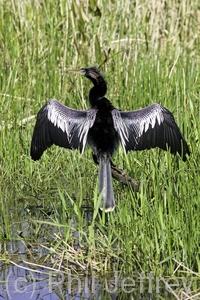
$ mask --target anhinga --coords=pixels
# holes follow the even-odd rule
[[[174,119],[173,115],[170,111],[158,104],[153,104],[140,110],[128,111],[121,111],[113,107],[111,103],[105,96],[107,89],[107,84],[104,78],[100,72],[96,67],[87,67],[73,72],[81,74],[90,80],[94,84],[89,93],[89,100],[91,107],[89,110],[77,110],[69,108],[59,102],[55,98],[51,100],[42,107],[38,113],[31,144],[31,156],[33,160],[39,160],[45,150],[53,144],[70,149],[78,149],[83,153],[87,142],[92,149],[94,161],[99,163],[99,193],[102,193],[100,208],[108,212],[114,210],[115,204],[111,173],[111,157],[121,142],[124,152],[148,149],[158,147],[164,150],[168,150],[173,154],[179,153],[183,160],[186,161],[186,154],[190,154],[188,146]]]

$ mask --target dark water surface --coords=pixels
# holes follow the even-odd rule
[[[72,276],[72,274],[68,274],[58,273],[54,271],[40,270],[36,270],[32,271],[23,269],[26,265],[22,263],[19,267],[13,266],[9,266],[1,272],[0,296],[3,299],[44,299],[48,300],[61,299],[113,299],[111,300],[120,299],[147,299],[149,300],[154,299],[148,294],[144,295],[144,294],[133,293],[129,293],[130,287],[126,286],[127,292],[120,291],[120,287],[118,292],[114,281],[108,279],[105,285],[105,280],[99,278],[82,276]]]
[[[46,300],[67,299],[65,300],[72,299],[76,300],[81,299],[92,299],[131,300],[145,300],[164,299],[168,300],[173,299],[186,299],[184,298],[177,298],[173,292],[176,292],[176,282],[171,282],[171,290],[160,280],[153,278],[150,274],[147,276],[143,273],[127,277],[126,278],[122,276],[117,272],[101,278],[94,273],[93,271],[91,275],[86,272],[82,275],[77,272],[76,275],[69,270],[65,272],[58,272],[52,269],[35,267],[29,263],[20,263],[18,266],[14,265],[0,265],[0,299],[25,299],[42,299]],[[188,282],[186,287],[189,286]]]
[[[45,223],[40,229],[40,235],[39,239],[34,237],[34,226],[29,222],[24,222],[17,227],[13,228],[13,235],[18,236],[17,240],[7,243],[3,252],[7,252],[9,256],[8,264],[6,264],[6,260],[0,259],[0,299],[42,299],[46,300],[63,299],[72,299],[76,300],[81,299],[89,300],[93,299],[130,300],[157,300],[186,299],[184,298],[176,298],[181,288],[186,294],[192,289],[193,279],[187,281],[183,278],[179,278],[165,279],[161,277],[156,278],[152,273],[148,274],[136,272],[125,278],[119,270],[115,271],[103,277],[93,271],[89,273],[83,269],[77,270],[73,268],[72,270],[61,261],[60,272],[57,271],[59,262],[59,255],[55,257],[55,263],[52,256],[47,263],[46,258],[50,251],[50,244],[49,240],[54,240],[54,231],[57,235],[58,229],[56,226],[51,226]],[[78,232],[74,231],[75,242],[78,239]],[[34,238],[39,242],[33,243]],[[29,239],[30,238],[31,243],[29,248]],[[39,262],[41,257],[41,267]],[[39,227],[37,223],[36,229]]]

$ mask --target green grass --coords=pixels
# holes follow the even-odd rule
[[[61,241],[54,243],[62,251],[66,247],[62,241],[72,246],[79,244],[81,248],[80,262],[87,260],[89,265],[95,267],[101,273],[112,270],[114,265],[124,273],[130,274],[135,271],[154,272],[163,276],[170,276],[177,268],[176,260],[195,272],[200,274],[200,254],[199,250],[200,232],[199,218],[200,212],[199,170],[200,160],[199,150],[200,128],[200,89],[199,64],[200,34],[199,30],[200,14],[198,0],[186,1],[132,1],[94,1],[83,2],[58,0],[56,1],[0,1],[0,102],[0,177],[1,213],[0,222],[1,252],[6,251],[5,241],[16,239],[18,232],[23,231],[24,241],[43,243],[51,241],[55,232],[60,235]],[[40,107],[53,97],[70,107],[81,109],[89,108],[87,97],[91,84],[87,79],[65,72],[67,68],[87,67],[93,65],[100,66],[108,81],[108,91],[107,96],[115,106],[123,110],[137,109],[156,102],[168,108],[173,114],[191,149],[191,155],[185,164],[179,158],[157,149],[124,155],[121,147],[113,158],[118,167],[126,169],[129,175],[141,181],[140,191],[136,193],[114,181],[114,188],[117,205],[115,211],[106,218],[104,214],[100,216],[96,208],[99,202],[97,194],[97,168],[93,163],[90,149],[86,148],[84,154],[54,147],[46,151],[39,162],[33,162],[29,156],[30,145],[35,119],[26,119],[37,114]],[[88,220],[82,207],[85,203],[94,208],[94,212]],[[71,199],[73,195],[76,197],[75,205]],[[75,239],[78,231],[79,240]],[[53,211],[53,215],[45,215]]]

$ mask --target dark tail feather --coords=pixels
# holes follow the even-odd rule
[[[115,203],[113,189],[111,173],[111,169],[110,160],[109,158],[104,156],[100,156],[99,161],[99,193],[103,192],[102,193],[102,197],[100,205],[100,208],[102,211],[105,206],[105,211],[108,212],[114,210],[115,206]]]

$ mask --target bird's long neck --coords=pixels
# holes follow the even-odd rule
[[[107,90],[107,84],[105,80],[100,76],[95,79],[91,78],[89,79],[92,81],[94,85],[91,89],[89,93],[89,100],[90,104],[92,107],[96,105],[97,101],[98,101],[106,94]]]

